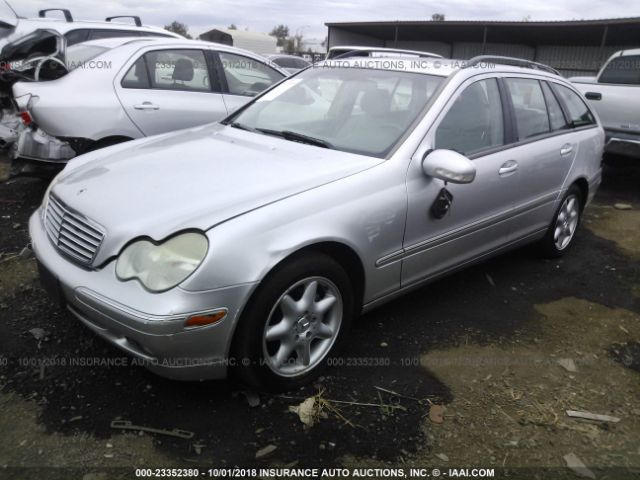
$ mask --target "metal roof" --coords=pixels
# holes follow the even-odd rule
[[[325,24],[328,28],[342,30],[384,40],[397,38],[406,41],[419,40],[441,41],[446,43],[457,42],[473,42],[516,43],[531,45],[601,45],[606,30],[606,45],[640,45],[640,17],[621,18],[581,20],[535,21],[454,20],[440,21],[421,20],[417,21],[402,20],[392,21],[344,22],[330,22]]]

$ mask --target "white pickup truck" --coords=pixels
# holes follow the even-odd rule
[[[606,131],[606,144],[605,151],[618,154],[640,158],[640,49],[618,51],[611,57],[600,71],[597,77],[574,77],[570,79],[575,85],[586,97],[599,116]]]

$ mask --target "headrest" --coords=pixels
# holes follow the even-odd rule
[[[360,104],[361,108],[367,115],[378,116],[386,115],[389,113],[392,99],[390,93],[386,90],[380,88],[376,88],[365,93],[362,98]]]
[[[190,59],[181,58],[176,61],[175,67],[171,78],[175,81],[192,81],[194,77],[194,68],[193,63]]]

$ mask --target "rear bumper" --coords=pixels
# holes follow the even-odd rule
[[[217,290],[198,292],[187,291],[178,287],[160,294],[149,293],[137,281],[121,282],[115,277],[115,260],[99,270],[86,270],[73,264],[60,255],[47,236],[42,226],[40,209],[30,219],[29,227],[34,252],[41,265],[43,281],[52,290],[51,283],[55,284],[57,291],[53,297],[96,334],[135,358],[135,362],[162,376],[179,380],[195,380],[226,378],[228,367],[234,363],[228,357],[231,340],[239,314],[254,288],[254,284],[234,286]],[[185,329],[185,321],[193,315],[213,312],[222,309],[227,309],[227,317],[212,326],[195,329]]]
[[[34,161],[50,163],[63,164],[72,158],[76,156],[76,153],[69,143],[69,142],[61,140],[48,134],[39,128],[25,128],[19,135],[16,141],[13,157],[23,159]]]
[[[627,156],[636,158],[640,158],[640,135],[617,131],[606,130],[606,137],[605,152],[615,154]]]

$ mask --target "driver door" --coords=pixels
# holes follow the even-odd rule
[[[513,200],[518,174],[509,149],[505,149],[507,125],[503,113],[498,79],[490,77],[479,80],[470,80],[460,87],[427,135],[421,149],[411,162],[407,179],[408,201],[408,215],[404,243],[405,251],[402,270],[402,287],[407,286],[457,267],[494,250],[506,243],[510,228],[510,216],[514,208]],[[436,219],[430,212],[431,206],[445,185],[443,181],[425,176],[422,169],[422,156],[431,149],[454,150],[470,158],[476,166],[476,179],[470,184],[449,184],[445,187],[454,196],[449,213],[443,219]]]

